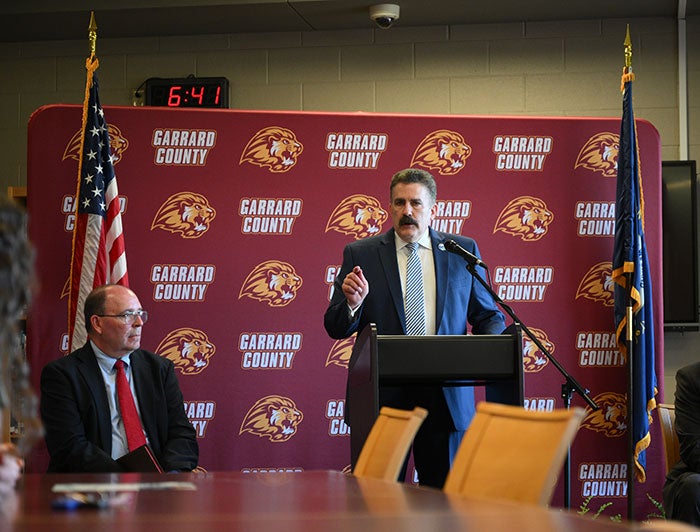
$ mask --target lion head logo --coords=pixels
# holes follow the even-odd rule
[[[199,238],[208,230],[217,213],[209,203],[207,198],[194,192],[180,192],[169,197],[156,214],[152,223],[151,229],[160,228],[173,233],[179,233],[184,238]]]
[[[193,375],[201,373],[208,366],[210,358],[216,353],[216,348],[209,340],[206,334],[200,330],[188,328],[179,328],[171,332],[160,342],[155,351],[160,355],[172,361],[177,369],[184,375]]]
[[[619,149],[619,134],[604,132],[595,135],[589,139],[578,154],[574,168],[582,167],[586,169],[601,173],[605,177],[611,177],[615,178],[617,175],[617,164]]]
[[[334,209],[328,220],[325,231],[334,230],[341,233],[354,236],[356,240],[377,234],[388,217],[387,211],[381,208],[379,201],[374,197],[357,194],[346,198]]]
[[[257,132],[250,140],[244,149],[240,159],[240,164],[247,162],[262,167],[268,167],[271,172],[277,173],[286,172],[294,166],[303,150],[303,146],[298,140],[293,132],[288,129],[276,126],[271,126]]]
[[[614,283],[612,279],[612,266],[611,262],[602,262],[591,267],[584,276],[577,289],[576,298],[582,297],[593,301],[602,302],[605,306],[610,307],[614,305]]]
[[[494,232],[501,231],[511,235],[520,237],[523,241],[530,242],[539,240],[547,233],[548,227],[552,222],[554,218],[554,214],[550,211],[542,200],[531,196],[521,196],[509,202],[499,215],[494,228]]]
[[[587,408],[587,416],[585,417],[580,425],[596,432],[602,432],[608,437],[619,437],[626,433],[627,425],[626,420],[627,416],[626,395],[612,392],[605,392],[593,398],[593,400],[600,408],[594,412]]]
[[[354,334],[347,338],[338,340],[334,343],[327,357],[325,366],[334,365],[347,369],[348,367],[355,341],[356,335]]]
[[[459,133],[447,130],[439,130],[431,133],[424,138],[416,149],[412,157],[411,166],[418,164],[426,168],[437,171],[440,175],[455,175],[465,167],[467,158],[471,155],[472,150]]]
[[[108,124],[108,133],[110,141],[110,153],[112,156],[112,164],[115,165],[120,161],[129,144],[127,139],[123,136],[119,128],[111,124]],[[78,161],[80,152],[82,145],[83,133],[80,129],[69,141],[65,149],[62,160],[71,159]]]
[[[264,302],[273,307],[287,306],[295,297],[303,281],[290,264],[280,261],[270,260],[257,265],[245,280],[239,294],[239,299],[245,296]]]
[[[548,360],[546,356],[539,348],[536,343],[526,336],[523,336],[523,359],[524,371],[528,373],[535,373],[540,371],[548,364]],[[532,328],[530,330],[537,339],[547,350],[550,354],[554,352],[555,346],[548,338],[547,334],[542,329]]]
[[[258,400],[248,412],[242,422],[239,434],[246,432],[262,437],[266,437],[272,442],[285,442],[296,434],[298,426],[303,419],[303,414],[290,398],[274,395],[269,395]]]

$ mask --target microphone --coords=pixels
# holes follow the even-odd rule
[[[444,242],[444,247],[450,252],[460,256],[464,259],[469,263],[473,265],[480,266],[483,268],[488,269],[487,265],[476,256],[462,247],[453,240],[449,239]]]

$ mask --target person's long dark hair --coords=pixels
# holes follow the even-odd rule
[[[38,400],[31,387],[29,370],[24,351],[24,334],[19,325],[30,304],[34,282],[34,250],[27,237],[27,217],[25,211],[12,200],[0,197],[0,362],[1,366],[0,381],[0,405],[4,415],[12,415],[14,425],[19,429],[16,435],[16,443],[21,454],[25,454],[41,436],[43,432],[37,411]]]

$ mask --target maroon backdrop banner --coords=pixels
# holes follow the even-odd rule
[[[624,512],[626,492],[626,363],[615,346],[611,268],[614,238],[616,170],[620,118],[546,118],[187,110],[105,107],[120,194],[130,283],[151,317],[143,332],[142,346],[175,361],[189,417],[198,432],[202,467],[208,470],[264,470],[344,469],[349,465],[349,430],[343,421],[347,364],[354,339],[335,342],[326,335],[322,321],[346,243],[388,230],[389,179],[394,172],[412,165],[432,172],[438,184],[438,229],[476,238],[495,290],[602,408],[588,414],[571,450],[571,501],[574,508],[587,499]],[[67,296],[81,107],[57,104],[36,110],[29,123],[28,200],[30,236],[37,248],[40,289],[28,319],[28,352],[35,388],[42,365],[67,353]],[[661,235],[661,170],[659,137],[652,124],[638,120],[638,134],[646,207],[646,237],[653,277],[658,381],[663,382]],[[526,407],[538,410],[561,409],[563,377],[529,338],[524,341]],[[646,483],[634,491],[659,499],[663,475],[661,440],[654,422]],[[572,405],[586,407],[584,400],[574,394]]]

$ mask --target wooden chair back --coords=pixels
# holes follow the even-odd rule
[[[367,477],[393,481],[397,480],[416,433],[429,412],[425,409],[417,407],[411,411],[386,407],[382,407],[379,414],[372,427],[358,457],[353,473],[356,477]]]
[[[585,412],[582,408],[558,409],[551,412],[533,412],[518,406],[482,402],[477,405],[476,414],[463,438],[444,486],[444,492],[475,497],[509,500],[541,505],[549,504],[569,447],[575,436]]]
[[[680,457],[679,442],[677,434],[675,430],[675,405],[662,403],[657,405],[658,416],[660,423],[665,453],[666,472],[668,473],[673,466],[680,461]]]

